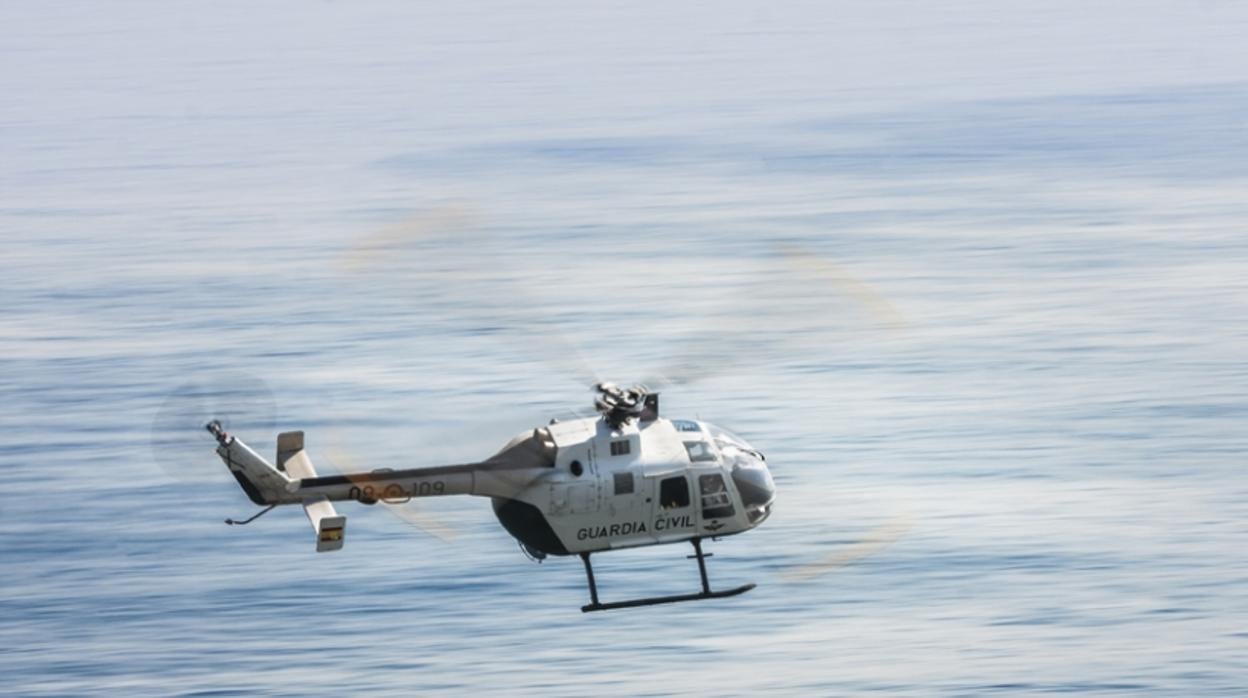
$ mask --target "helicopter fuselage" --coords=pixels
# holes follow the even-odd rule
[[[532,553],[561,555],[684,541],[692,538],[730,535],[753,528],[768,517],[775,491],[761,455],[738,438],[712,425],[696,421],[659,419],[646,422],[630,421],[615,428],[603,419],[587,418],[552,424],[543,430],[556,446],[553,469],[510,497],[494,497],[494,509],[502,525]]]
[[[304,432],[283,432],[278,438],[276,464],[271,464],[213,420],[205,426],[218,442],[217,452],[253,503],[268,507],[245,521],[226,520],[226,524],[248,524],[279,505],[301,504],[315,533],[318,553],[342,549],[346,520],[333,508],[334,501],[399,502],[415,497],[470,495],[490,497],[498,520],[531,557],[578,555],[584,564],[591,600],[582,612],[735,596],[754,588],[753,583],[716,591],[709,586],[702,541],[752,530],[770,515],[776,491],[763,455],[736,436],[708,422],[660,418],[657,413],[657,396],[638,388],[623,392],[612,386],[600,386],[602,417],[558,422],[518,435],[493,456],[483,462],[399,470],[387,469],[319,477],[304,449]],[[692,543],[701,579],[700,592],[606,602],[600,601],[590,559],[593,552],[678,542]]]
[[[259,505],[296,504],[315,507],[317,502],[356,501],[366,504],[401,501],[415,497],[473,495],[491,498],[498,521],[532,556],[566,555],[730,535],[756,527],[769,516],[774,496],[774,485],[762,455],[737,436],[706,422],[657,418],[613,424],[599,417],[556,422],[519,435],[484,462],[398,470],[385,468],[342,475],[317,476],[302,449],[303,433],[293,432],[286,451],[280,444],[276,469],[239,440],[221,431],[218,451],[250,498]],[[330,506],[325,516],[337,516]]]

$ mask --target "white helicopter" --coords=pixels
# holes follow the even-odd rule
[[[624,389],[608,382],[595,385],[598,416],[551,423],[516,436],[497,453],[482,462],[398,470],[386,469],[319,477],[304,449],[303,431],[285,432],[278,437],[275,467],[213,420],[205,426],[218,442],[217,452],[253,503],[268,507],[248,520],[228,523],[247,524],[279,505],[302,504],[314,531],[318,553],[343,547],[346,519],[335,511],[333,501],[355,501],[370,504],[420,497],[471,495],[490,497],[498,520],[531,557],[579,555],[585,567],[590,596],[585,612],[734,596],[756,587],[753,583],[713,592],[707,577],[702,541],[749,531],[769,518],[775,499],[775,486],[762,453],[731,432],[706,422],[660,417],[659,395],[641,386]],[[691,542],[701,578],[700,592],[602,603],[599,598],[590,557],[594,552],[680,542]]]

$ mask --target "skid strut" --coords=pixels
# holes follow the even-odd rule
[[[654,605],[715,598],[724,598],[738,595],[755,588],[755,584],[751,583],[721,591],[711,591],[706,570],[705,559],[712,554],[703,554],[700,537],[691,540],[696,554],[687,557],[696,559],[698,563],[702,591],[696,593],[634,599],[625,601],[602,603],[599,598],[589,552],[580,553],[586,572],[591,599],[591,603],[582,607],[582,612],[587,612]]]

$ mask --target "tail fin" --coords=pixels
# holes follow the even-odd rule
[[[295,493],[301,480],[315,478],[317,474],[303,448],[304,443],[303,432],[287,432],[279,435],[277,449],[277,467],[272,466],[240,440],[226,432],[220,423],[214,420],[204,427],[218,440],[217,453],[226,464],[250,499],[257,505],[302,504],[315,533],[318,552],[338,550],[343,546],[346,517],[338,515],[329,499],[325,495],[299,496]]]
[[[240,440],[227,433],[219,422],[214,420],[204,427],[218,440],[217,453],[226,464],[252,502],[258,505],[268,505],[281,503],[293,482],[289,477],[272,466]]]

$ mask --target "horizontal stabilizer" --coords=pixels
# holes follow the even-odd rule
[[[303,506],[316,536],[317,552],[337,551],[343,547],[346,517],[338,514],[326,496],[315,496],[304,500]],[[290,478],[299,480],[315,478],[317,475],[310,459],[304,450],[304,433],[300,431],[279,433],[277,445],[277,460],[278,468],[285,471]]]
[[[341,549],[344,544],[344,538],[346,517],[337,514],[331,502],[324,495],[307,501],[303,505],[310,522],[316,534],[317,552],[327,552]]]

